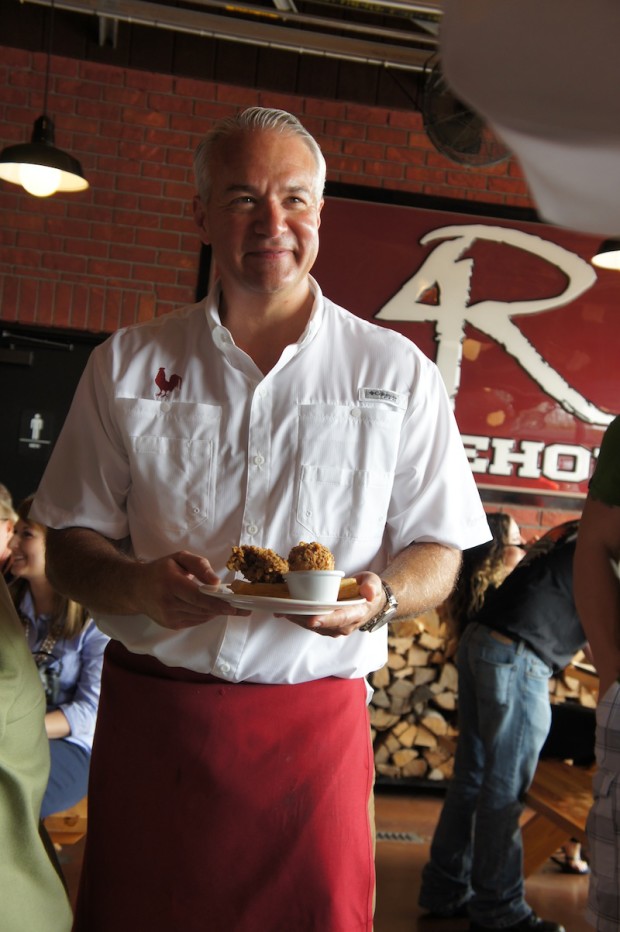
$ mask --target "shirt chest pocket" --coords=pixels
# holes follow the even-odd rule
[[[124,428],[131,473],[131,486],[128,492],[128,511],[136,510],[144,520],[175,533],[181,533],[202,523],[213,525],[217,458],[218,454],[221,418],[221,408],[213,405],[186,402],[162,403],[154,400],[118,398],[119,419]]]
[[[397,460],[404,411],[382,407],[357,407],[334,405],[303,405],[300,410],[299,425],[299,477],[296,508],[296,521],[315,539],[381,540],[388,514]]]

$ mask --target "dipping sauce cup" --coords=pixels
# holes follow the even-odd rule
[[[288,587],[291,598],[299,600],[318,602],[337,602],[340,582],[344,575],[343,571],[314,570],[307,571],[294,571],[283,574]]]

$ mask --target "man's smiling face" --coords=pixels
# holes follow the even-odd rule
[[[243,292],[303,300],[307,294],[309,273],[318,253],[318,233],[322,203],[317,192],[317,168],[312,152],[299,136],[272,131],[239,132],[222,141],[216,149],[211,169],[212,185],[207,203],[199,202],[196,217],[204,242],[211,245],[225,295]]]

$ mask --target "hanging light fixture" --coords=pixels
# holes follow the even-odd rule
[[[601,268],[615,270],[620,270],[620,241],[610,239],[603,242],[591,260],[592,264]]]
[[[38,197],[46,197],[58,191],[76,192],[87,189],[90,185],[85,178],[79,161],[67,153],[55,147],[54,124],[47,111],[50,63],[54,20],[54,0],[51,0],[51,18],[47,49],[43,110],[43,114],[35,120],[30,143],[19,144],[6,147],[0,154],[0,178],[12,183],[21,185],[28,193]]]

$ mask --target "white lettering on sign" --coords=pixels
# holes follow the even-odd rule
[[[543,442],[471,435],[462,435],[462,439],[473,474],[523,478],[537,480],[542,478],[557,482],[583,483],[590,478],[599,448],[590,450],[582,446],[563,443],[557,443],[546,445]]]
[[[520,477],[533,478],[540,474],[539,462],[540,454],[545,446],[544,442],[522,441],[516,451],[514,447],[514,443],[511,439],[494,438],[493,445],[494,455],[488,470],[491,475],[512,476],[516,466],[516,475]]]
[[[465,322],[469,323],[495,340],[520,364],[545,392],[571,414],[589,424],[606,426],[614,416],[601,410],[568,383],[543,357],[511,319],[514,315],[529,315],[565,306],[589,289],[596,281],[595,271],[585,260],[559,245],[524,231],[483,224],[467,224],[442,227],[425,234],[420,241],[421,246],[443,239],[426,258],[418,270],[375,316],[380,319],[419,322],[435,322],[438,348],[436,362],[452,401],[458,392]],[[469,305],[471,279],[475,260],[461,256],[477,240],[488,240],[528,251],[559,268],[566,275],[567,285],[561,293],[550,297],[507,302],[488,299]],[[435,285],[439,291],[438,305],[432,306],[417,300]],[[528,461],[524,460],[521,468],[528,470]],[[523,451],[526,458],[534,453]]]

